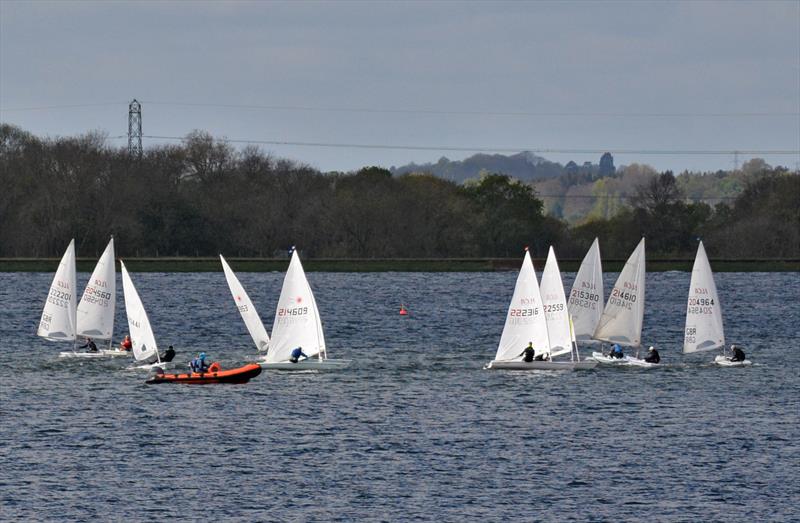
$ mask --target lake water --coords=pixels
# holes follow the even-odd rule
[[[728,343],[741,343],[756,364],[748,369],[709,366],[714,354],[680,355],[689,273],[648,273],[644,342],[659,347],[665,367],[649,371],[609,368],[565,373],[484,371],[482,367],[494,355],[517,274],[507,273],[309,273],[321,313],[330,357],[356,360],[348,370],[327,374],[266,372],[242,386],[148,386],[126,359],[80,362],[56,358],[66,347],[34,336],[52,274],[0,273],[0,456],[0,520],[125,521],[214,518],[223,521],[586,520],[731,521],[800,519],[800,362],[798,273],[717,273]],[[252,359],[255,353],[220,272],[190,274],[132,273],[161,347],[174,344],[183,363],[200,349],[229,367]],[[270,331],[283,275],[279,273],[239,274]],[[116,342],[128,329],[119,297]],[[401,301],[412,311],[408,318],[397,315]],[[606,290],[610,289],[617,274],[606,274]],[[88,273],[78,277],[82,289]],[[568,289],[574,274],[564,277]]]

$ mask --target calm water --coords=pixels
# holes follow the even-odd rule
[[[659,346],[665,367],[651,371],[612,369],[567,373],[490,372],[481,369],[495,351],[517,273],[455,274],[451,273],[309,274],[323,318],[330,357],[356,360],[349,370],[328,374],[265,373],[244,386],[145,386],[145,373],[128,369],[128,360],[81,362],[57,359],[61,345],[34,337],[51,274],[0,274],[0,368],[4,377],[0,391],[0,519],[109,520],[217,519],[228,521],[281,520],[472,520],[621,520],[706,521],[799,520],[800,479],[799,279],[797,274],[717,274],[728,341],[744,344],[754,367],[737,369],[709,366],[712,355],[680,356],[688,273],[648,273],[644,342]],[[255,354],[221,274],[132,274],[161,345],[174,344],[183,363],[200,348],[227,366],[245,362]],[[276,273],[239,275],[270,329],[283,274]],[[120,336],[127,331],[121,297],[116,325]],[[396,314],[401,301],[411,309],[410,318]],[[617,274],[606,274],[607,290]],[[81,289],[89,274],[79,274]]]

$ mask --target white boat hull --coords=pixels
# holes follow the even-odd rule
[[[722,355],[719,355],[715,357],[714,363],[721,366],[734,367],[739,367],[752,365],[751,361],[746,359],[742,361],[738,361],[734,362]]]
[[[623,359],[627,366],[632,366],[644,368],[654,368],[660,366],[660,363],[654,363],[648,362],[643,359],[636,358],[631,356],[627,356]]]
[[[311,359],[300,361],[296,363],[286,362],[276,362],[268,363],[263,361],[259,363],[263,369],[270,370],[299,371],[317,370],[322,371],[332,371],[342,369],[347,367],[351,364],[351,360],[337,360],[327,359],[325,360]]]
[[[491,361],[486,367],[487,369],[500,370],[582,370],[591,369],[597,366],[599,362],[589,359],[578,362],[564,361],[535,361],[531,362],[519,361]]]
[[[59,352],[59,358],[78,358],[87,359],[104,358],[126,356],[130,356],[132,352],[113,349],[103,349],[96,352]]]
[[[620,358],[612,358],[603,354],[602,352],[593,352],[591,358],[601,364],[610,365],[627,365],[626,357]]]

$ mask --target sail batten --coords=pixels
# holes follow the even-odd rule
[[[697,352],[714,350],[725,345],[721,306],[709,261],[702,242],[700,242],[693,267],[688,298],[683,352],[687,354]]]
[[[259,351],[266,351],[270,343],[270,338],[249,296],[228,264],[221,254],[220,257],[224,272],[230,291],[247,329],[256,346]]]
[[[622,346],[637,347],[641,345],[641,338],[644,310],[645,288],[645,241],[643,237],[637,247],[628,259],[615,284],[610,294],[602,315],[593,336],[595,340],[611,343],[616,343]]]

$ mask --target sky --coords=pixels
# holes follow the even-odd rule
[[[326,170],[353,170],[368,165],[392,166],[464,158],[476,152],[532,150],[553,161],[598,161],[602,151],[612,151],[617,165],[637,162],[675,171],[729,169],[753,156],[795,169],[800,161],[800,1],[660,2],[267,2],[135,1],[97,2],[0,0],[0,120],[41,136],[69,136],[98,130],[107,134],[114,145],[126,146],[128,103],[135,98],[142,102],[144,147],[177,140],[198,128],[238,145],[256,141],[266,151]]]

